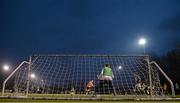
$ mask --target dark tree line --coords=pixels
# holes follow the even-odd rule
[[[156,62],[160,62],[157,64],[159,64],[170,78],[175,84],[177,82],[179,85],[180,81],[180,49],[175,49],[173,50],[168,52],[165,56],[159,57],[159,60]]]

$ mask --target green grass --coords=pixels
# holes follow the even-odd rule
[[[64,99],[69,98],[93,98],[89,95],[81,94],[76,94],[72,96],[71,94],[29,94],[28,97],[31,98],[38,98],[36,97],[41,98],[66,98]],[[110,98],[116,98],[131,99],[136,98],[136,96],[134,95],[119,95],[115,96],[108,94],[104,94],[100,95],[97,95],[98,98],[100,98],[104,99],[105,97],[105,99]],[[5,94],[5,96],[13,96],[13,94]],[[19,96],[25,96],[25,94],[16,94]],[[144,96],[142,95],[142,97],[146,97]]]
[[[31,98],[62,98],[66,99],[69,98],[67,99],[72,98],[93,98],[89,95],[81,94],[76,94],[72,96],[71,94],[29,94],[28,97]],[[138,95],[140,96],[134,95],[118,95],[114,96],[110,94],[99,94],[101,95],[97,95],[97,98],[106,99],[130,99],[143,98],[147,98],[150,96],[148,95]],[[13,94],[4,94],[7,96],[13,96]],[[25,94],[18,94],[18,96],[25,96]]]
[[[119,95],[115,97],[112,95],[100,95],[101,100],[90,100],[91,98],[89,95],[80,94],[76,94],[73,96],[72,96],[69,94],[29,94],[28,98],[15,99],[11,98],[0,98],[0,102],[6,103],[4,102],[11,103],[19,103],[23,102],[30,103],[34,102],[34,103],[38,102],[39,103],[47,103],[56,102],[71,103],[75,103],[73,102],[80,103],[140,103],[138,102],[143,103],[180,103],[180,101],[170,101],[172,100],[164,101],[166,100],[162,101],[150,101],[134,100],[132,100],[136,98],[136,96],[130,95]],[[67,99],[76,98],[74,99],[79,98],[76,100],[59,100],[57,98]],[[176,95],[177,98],[180,98],[180,95]],[[85,98],[90,99],[88,100],[84,99],[82,98]],[[142,98],[145,97],[147,96],[142,96]],[[39,99],[35,97],[40,97]],[[10,95],[8,94],[7,94],[5,95]],[[12,93],[11,96],[13,96]],[[49,100],[52,99],[54,100]],[[120,98],[122,99],[119,99]],[[120,100],[117,100],[118,99]]]
[[[34,102],[35,103],[35,102],[42,103],[53,103],[57,102],[70,103],[180,103],[180,101],[103,101],[89,100],[40,100],[26,99],[0,99],[0,102],[6,103],[4,102],[11,103],[19,103],[23,102],[30,103]]]
[[[180,95],[176,95],[176,98],[180,98]]]

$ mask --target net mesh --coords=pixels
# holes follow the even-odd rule
[[[163,95],[160,82],[158,71],[155,66],[150,67],[151,72],[149,72],[147,60],[150,57],[146,56],[129,56],[107,55],[38,55],[36,56],[31,56],[31,65],[23,65],[18,71],[15,76],[14,87],[14,93],[23,95],[26,91],[27,87],[28,73],[29,70],[29,96],[52,97],[58,97],[63,98],[76,97],[80,98],[87,97],[93,97],[104,96],[107,98],[113,97],[115,94],[115,97],[120,96],[126,95],[131,96],[149,96],[151,92],[150,86],[149,75],[151,75],[152,83],[152,95],[157,96]],[[101,80],[98,78],[104,67],[104,64],[109,64],[112,70],[114,75],[113,79],[108,81],[106,80]],[[90,80],[93,80],[93,87],[87,87],[87,85]],[[86,90],[89,89],[89,91]]]

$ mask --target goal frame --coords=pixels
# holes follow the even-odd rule
[[[22,65],[26,64],[30,65],[28,67],[28,74],[27,79],[26,92],[25,97],[28,97],[29,91],[30,78],[30,74],[32,62],[32,57],[34,56],[38,57],[36,59],[40,56],[111,56],[109,57],[114,56],[120,56],[124,57],[129,56],[138,56],[136,57],[142,56],[147,57],[144,59],[146,59],[148,66],[148,72],[149,76],[148,76],[150,87],[150,96],[152,96],[152,83],[151,70],[151,66],[153,65],[158,68],[158,72],[159,70],[160,72],[170,84],[171,88],[171,96],[174,97],[175,97],[175,94],[174,85],[172,81],[162,69],[155,61],[150,61],[150,59],[149,55],[31,55],[33,56],[29,56],[29,61],[25,61],[21,62],[21,64],[16,68],[15,69],[4,81],[3,83],[2,94],[1,96],[4,97],[5,90],[7,81],[19,70]]]

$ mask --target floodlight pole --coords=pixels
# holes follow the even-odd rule
[[[146,60],[148,65],[148,69],[149,81],[150,93],[151,97],[152,95],[152,85],[153,87],[152,82],[152,78],[151,67],[149,57],[147,57]]]
[[[139,46],[140,44],[143,48],[144,56],[145,54],[145,49],[146,39],[145,38],[141,38],[139,41]]]
[[[28,70],[27,80],[26,93],[26,97],[28,97],[29,91],[30,80],[30,76],[31,72],[30,74],[31,69],[31,65],[32,57],[30,55],[29,59],[29,63]]]
[[[143,44],[143,48],[144,54],[144,56],[146,52],[145,51],[145,44]]]

